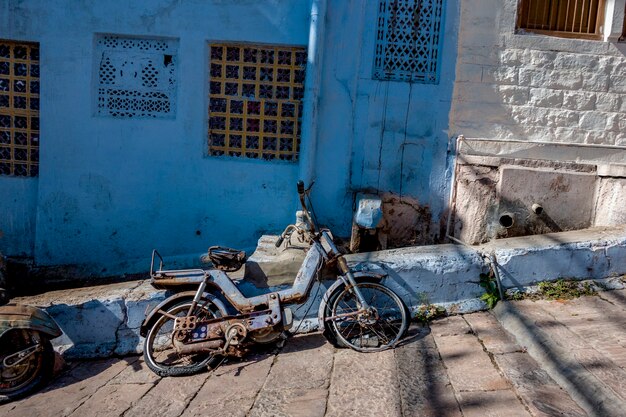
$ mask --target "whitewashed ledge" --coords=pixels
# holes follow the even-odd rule
[[[543,281],[551,281],[561,278],[597,280],[606,288],[624,288],[624,276],[626,272],[626,226],[614,227],[599,227],[577,231],[497,240],[487,244],[470,247],[454,244],[402,248],[347,256],[349,263],[356,268],[377,271],[387,275],[383,283],[398,293],[414,313],[422,304],[433,304],[444,307],[450,314],[463,313],[485,309],[485,304],[478,298],[484,293],[478,282],[480,274],[489,270],[483,256],[490,253],[495,256],[504,288],[525,288]],[[139,328],[146,311],[166,297],[167,292],[154,289],[147,280],[52,292],[36,296],[17,298],[15,302],[43,307],[54,317],[64,331],[64,335],[54,340],[55,348],[69,358],[103,357],[141,352],[143,339],[139,336]],[[326,281],[313,287],[310,302],[295,310],[295,328],[300,332],[315,330],[317,326],[316,314],[320,298],[332,281]],[[250,282],[240,281],[240,287],[247,296],[271,291],[280,287],[259,288]]]

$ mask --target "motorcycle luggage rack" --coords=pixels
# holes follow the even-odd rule
[[[150,269],[150,275],[152,279],[152,285],[159,288],[164,287],[194,284],[198,284],[203,281],[204,281],[209,272],[203,269],[175,269],[171,270],[163,269],[164,265],[163,258],[156,249],[153,250]],[[155,260],[158,256],[159,261],[157,270],[155,270]]]

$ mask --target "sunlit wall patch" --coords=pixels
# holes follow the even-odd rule
[[[443,28],[443,0],[379,0],[373,78],[382,80],[408,81],[429,84],[437,84],[439,80],[439,71],[442,42],[441,32]]]
[[[178,39],[131,37],[106,34],[96,36],[95,66],[96,70],[96,115],[125,118],[173,118],[176,114],[176,94],[177,82],[176,75]]]
[[[34,177],[38,175],[39,161],[39,125],[40,89],[39,44],[35,43],[16,42],[0,40],[0,175],[5,175]]]
[[[210,59],[209,66],[209,103],[208,144],[209,154],[215,156],[224,155],[257,159],[294,161],[298,159],[301,131],[302,102],[307,54],[305,48],[233,44],[211,44],[209,48]]]

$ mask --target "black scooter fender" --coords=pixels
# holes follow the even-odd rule
[[[24,305],[20,305],[11,303],[0,307],[0,339],[7,332],[14,329],[29,330],[37,331],[46,335],[51,338],[55,338],[62,335],[63,333],[59,326],[49,314],[43,310],[35,307]]]
[[[166,311],[171,307],[177,304],[187,298],[193,298],[197,291],[185,291],[173,295],[164,300],[149,312],[140,327],[140,336],[145,337],[148,331],[159,317],[158,310]],[[221,300],[211,293],[204,293],[202,297],[208,299],[216,306],[223,316],[228,315],[227,309]]]
[[[344,285],[343,281],[338,279],[324,294],[320,303],[318,313],[319,327],[320,331],[324,329],[326,316],[328,313],[330,307],[328,304],[331,300],[331,296],[335,293],[338,288]],[[388,275],[367,271],[352,272],[357,283],[360,282],[380,282]]]

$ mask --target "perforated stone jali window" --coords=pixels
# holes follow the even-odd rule
[[[271,160],[275,159],[297,161],[300,143],[303,88],[307,56],[305,48],[222,44],[210,45],[209,91],[209,129],[208,136],[209,154],[216,156],[223,155]]]
[[[5,41],[0,40],[0,175],[28,176],[33,177],[38,175],[39,155],[39,132],[40,84],[39,45],[35,43],[29,43]]]
[[[97,95],[96,114],[127,118],[162,118],[175,117],[176,103],[176,72],[178,41],[169,39],[134,38],[110,35],[99,35],[96,44]]]
[[[442,38],[440,34],[443,27],[443,0],[379,0],[375,57],[373,75],[375,79],[416,82],[430,84],[437,84],[439,76],[439,65]]]

